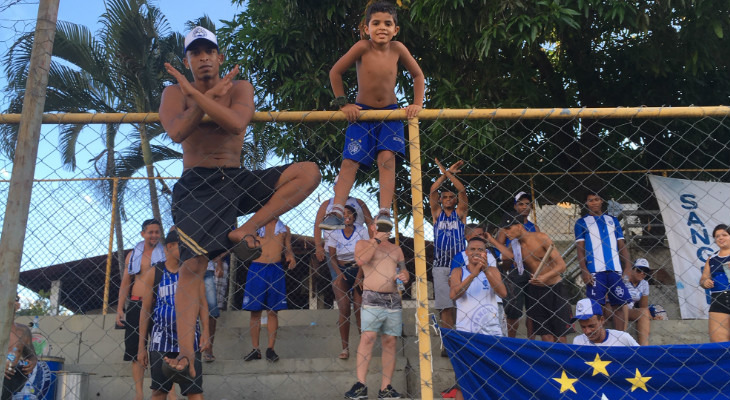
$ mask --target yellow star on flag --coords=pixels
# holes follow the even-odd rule
[[[577,379],[568,378],[565,371],[562,371],[562,374],[560,378],[551,378],[561,384],[560,393],[562,393],[568,390],[570,390],[575,393],[577,393],[577,392],[574,387],[574,383],[579,380]]]
[[[594,376],[600,373],[605,374],[603,375],[609,376],[607,369],[606,370],[607,365],[611,363],[611,361],[602,361],[597,353],[594,361],[586,362],[584,362],[592,367],[593,367],[593,371],[592,376]]]
[[[636,374],[634,378],[626,378],[626,380],[630,382],[632,384],[631,391],[633,392],[635,389],[640,388],[648,392],[646,385],[646,383],[652,378],[650,377],[643,377],[640,373],[638,369],[636,369]]]

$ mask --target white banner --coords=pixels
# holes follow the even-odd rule
[[[707,319],[709,307],[704,289],[698,285],[705,262],[710,255],[718,250],[712,236],[712,231],[717,224],[730,224],[730,184],[669,178],[651,175],[649,179],[656,195],[665,227],[673,264],[681,315],[682,319]]]

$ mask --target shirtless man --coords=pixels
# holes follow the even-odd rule
[[[283,255],[289,270],[297,266],[291,246],[291,235],[288,227],[277,219],[271,221],[264,227],[258,230],[257,237],[262,244],[262,256],[252,262],[248,270],[242,309],[250,311],[250,331],[253,349],[249,354],[244,357],[244,361],[261,359],[261,353],[259,349],[259,341],[262,310],[267,310],[268,320],[267,324],[268,338],[268,346],[266,352],[266,359],[271,362],[277,362],[279,358],[274,349],[278,324],[278,310],[287,308],[285,280],[285,272],[281,263]]]
[[[535,276],[537,270],[552,242],[546,233],[538,232],[528,232],[523,225],[525,219],[518,211],[511,211],[504,216],[501,226],[509,240],[518,240],[521,250],[523,267],[532,275],[526,288],[526,300],[527,316],[534,321],[534,333],[541,336],[543,341],[566,343],[568,333],[572,332],[571,313],[571,308],[564,294],[561,275],[566,269],[566,265],[556,247],[552,251],[539,274]],[[503,258],[511,259],[518,264],[512,251],[488,234],[488,241],[494,245],[502,254]]]
[[[146,291],[151,289],[142,284],[136,285],[137,278],[142,276],[151,269],[151,265],[166,260],[163,244],[159,243],[162,235],[162,228],[160,222],[155,219],[148,219],[143,222],[141,235],[144,240],[137,243],[135,247],[127,256],[125,260],[125,268],[120,286],[117,306],[116,325],[125,327],[125,346],[124,361],[132,361],[132,375],[135,385],[135,400],[143,399],[144,366],[137,360],[140,325],[140,313],[142,305],[142,299]],[[129,300],[125,314],[124,307],[129,295]]]
[[[192,71],[193,83],[168,63],[166,69],[178,83],[167,87],[163,92],[159,114],[163,126],[172,140],[182,145],[184,171],[173,192],[172,214],[180,236],[181,268],[176,301],[176,307],[180,354],[175,366],[179,371],[187,368],[189,364],[184,357],[193,358],[194,327],[201,301],[198,290],[208,261],[224,251],[232,250],[241,261],[249,261],[260,257],[261,249],[255,234],[256,230],[302,202],[319,185],[320,173],[317,165],[311,162],[298,163],[270,168],[262,171],[249,171],[241,168],[241,155],[247,127],[254,114],[253,86],[248,81],[232,80],[240,72],[237,65],[221,79],[220,67],[224,57],[218,50],[217,39],[213,33],[202,27],[195,27],[185,38],[184,66]],[[233,230],[238,216],[253,213],[246,223]],[[210,117],[211,122],[203,122],[204,115]],[[190,374],[195,377],[194,367],[190,367]]]
[[[37,363],[37,359],[34,348],[32,344],[32,335],[29,327],[23,324],[13,323],[11,327],[9,345],[7,351],[7,357],[4,370],[4,377],[1,400],[12,400],[13,394],[23,389],[25,383],[35,367]],[[15,314],[20,308],[20,298],[16,295],[13,319],[15,318]]]
[[[363,283],[362,332],[357,354],[356,374],[358,380],[344,396],[349,399],[360,399],[367,398],[366,377],[373,347],[379,333],[381,333],[382,349],[382,380],[378,398],[400,398],[401,396],[391,385],[396,359],[396,338],[402,334],[402,307],[401,298],[397,289],[396,278],[408,283],[409,274],[406,270],[403,252],[397,245],[388,242],[390,232],[377,232],[377,227],[375,223],[370,226],[372,239],[358,241],[355,248],[355,260],[361,268],[364,278]]]

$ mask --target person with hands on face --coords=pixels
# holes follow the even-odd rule
[[[707,260],[704,267],[700,281],[700,286],[710,291],[709,326],[709,333],[711,342],[723,342],[730,341],[730,234],[728,231],[728,226],[724,224],[719,224],[713,230],[713,236],[715,243],[718,247],[719,251]]]
[[[356,374],[358,380],[344,396],[349,399],[366,399],[368,395],[366,381],[372,350],[379,333],[381,334],[382,350],[382,379],[378,399],[400,398],[402,396],[391,386],[396,360],[396,339],[402,335],[402,301],[397,289],[396,281],[399,279],[405,283],[409,282],[409,275],[406,267],[402,249],[389,241],[389,232],[378,232],[375,223],[370,228],[374,233],[371,239],[357,241],[355,249],[355,260],[362,270],[363,280],[362,333],[357,352]]]
[[[278,311],[287,308],[285,276],[286,275],[282,261],[282,255],[289,271],[297,266],[291,246],[291,236],[289,228],[276,218],[257,231],[257,240],[261,242],[262,252],[261,256],[252,262],[248,270],[244,294],[242,309],[250,311],[250,329],[253,348],[251,352],[244,357],[244,361],[249,361],[261,359],[261,353],[259,349],[259,341],[262,311],[266,310],[267,316],[268,346],[266,352],[266,359],[271,362],[279,361],[279,356],[274,350],[278,326]]]
[[[140,328],[142,332],[150,332],[149,336],[145,334],[139,337],[137,360],[143,368],[150,366],[152,400],[175,399],[173,383],[179,383],[181,394],[192,400],[203,399],[203,387],[201,353],[206,350],[210,342],[208,305],[199,308],[198,323],[195,330],[195,340],[196,352],[193,361],[198,374],[192,378],[185,369],[176,369],[169,366],[169,362],[177,357],[180,351],[176,321],[175,304],[179,278],[180,264],[179,236],[175,229],[167,234],[165,248],[166,260],[156,264],[142,275],[141,282],[146,289],[142,299],[142,311],[140,317]],[[201,283],[199,290],[205,303],[205,287]]]
[[[443,166],[438,159],[434,160],[442,173],[432,185],[430,189],[429,199],[434,233],[434,256],[432,268],[435,301],[434,306],[439,312],[441,326],[446,328],[453,329],[455,320],[454,303],[450,296],[449,283],[450,267],[453,257],[465,250],[465,225],[469,207],[465,186],[456,176],[460,171],[464,162],[460,160],[453,164],[448,169]],[[439,189],[447,179],[452,183],[458,194],[445,189],[439,193]],[[442,356],[447,355],[442,351]]]
[[[339,313],[338,325],[341,338],[342,350],[338,357],[342,359],[349,359],[349,341],[351,306],[350,293],[352,293],[352,300],[358,331],[360,331],[362,291],[361,284],[361,271],[355,260],[355,252],[356,244],[361,240],[367,240],[370,236],[363,226],[354,224],[359,215],[353,206],[345,205],[345,229],[334,231],[329,235],[327,246],[333,264],[337,266],[336,277],[332,282]]]
[[[373,163],[377,163],[380,189],[379,211],[375,219],[379,232],[390,232],[393,228],[391,209],[395,188],[396,155],[404,156],[405,152],[405,139],[402,121],[357,121],[361,110],[393,110],[398,108],[395,90],[399,62],[408,70],[414,80],[414,102],[406,108],[407,119],[415,118],[422,108],[425,84],[424,76],[416,61],[403,44],[392,40],[399,30],[395,6],[386,2],[377,2],[367,7],[365,19],[366,27],[365,32],[371,38],[358,41],[331,69],[329,76],[335,98],[333,105],[339,107],[350,123],[347,129],[343,157],[338,180],[334,187],[335,197],[333,208],[320,225],[320,229],[331,230],[342,229],[345,202],[354,183],[359,168],[370,168]],[[357,72],[358,90],[355,105],[349,102],[345,93],[342,75],[355,64]]]
[[[500,271],[496,268],[496,259],[486,248],[486,240],[480,236],[473,236],[467,243],[466,253],[464,264],[452,270],[450,278],[450,297],[455,301],[457,314],[456,319],[456,330],[489,335],[502,336],[502,329],[499,314],[498,296],[503,297],[507,295],[507,290],[502,280]],[[463,394],[456,385],[454,394],[456,399],[464,399]],[[449,393],[454,389],[449,389]],[[458,354],[454,357],[459,358]]]
[[[12,400],[13,394],[22,390],[29,376],[33,371],[38,361],[32,342],[32,336],[29,326],[13,322],[10,331],[10,338],[7,350],[7,354],[4,372],[4,376],[1,400]],[[16,295],[13,314],[13,320],[15,319],[15,315],[20,308],[20,298]]]
[[[202,27],[195,27],[185,37],[184,64],[192,73],[194,81],[190,82],[170,64],[165,65],[166,70],[178,83],[164,88],[159,113],[162,124],[171,140],[182,145],[184,171],[173,189],[172,212],[174,221],[181,238],[181,270],[176,304],[180,336],[180,360],[173,360],[174,367],[189,368],[184,359],[193,359],[193,328],[202,302],[198,295],[198,289],[209,260],[224,252],[233,251],[239,261],[247,262],[260,257],[262,250],[256,235],[257,230],[299,204],[316,188],[320,180],[319,168],[314,162],[302,162],[259,170],[250,171],[241,167],[241,155],[247,129],[255,110],[253,86],[248,81],[234,80],[240,69],[236,65],[225,77],[220,77],[220,67],[224,57],[219,51],[215,34]],[[234,229],[238,217],[253,213],[244,224]],[[191,366],[191,375],[195,376],[195,369]]]

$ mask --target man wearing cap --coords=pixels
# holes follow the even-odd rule
[[[508,337],[515,337],[519,325],[519,321],[523,314],[523,308],[525,305],[525,294],[524,292],[530,278],[528,274],[523,273],[523,269],[511,263],[509,271],[506,276],[505,284],[508,290],[508,295],[505,299],[505,313],[507,321]],[[513,205],[514,211],[522,216],[523,226],[527,232],[540,232],[539,227],[527,219],[531,211],[532,199],[530,195],[523,191],[515,195],[513,201]],[[512,249],[513,254],[519,252],[520,245],[511,246],[511,241],[506,235],[502,229],[497,234],[497,241]],[[534,339],[533,326],[532,321],[528,317],[525,322],[528,339]]]
[[[434,234],[434,257],[432,267],[433,284],[434,288],[434,308],[440,311],[439,316],[443,327],[453,329],[455,321],[455,303],[449,296],[450,291],[449,286],[450,265],[453,257],[465,250],[466,243],[464,235],[466,219],[468,212],[468,200],[464,184],[456,176],[464,162],[459,160],[446,170],[436,158],[436,162],[442,174],[431,186],[429,198]],[[458,194],[445,189],[439,192],[439,188],[448,179],[452,183]],[[441,356],[447,356],[444,350]]]
[[[510,240],[515,241],[519,244],[519,252],[514,252],[488,234],[487,239],[501,252],[504,259],[511,259],[518,268],[524,268],[531,276],[525,289],[527,314],[528,318],[533,320],[535,335],[540,335],[543,341],[559,342],[566,343],[566,335],[572,331],[570,320],[571,316],[571,309],[565,295],[561,275],[566,270],[566,264],[546,233],[538,232],[529,232],[524,228],[522,215],[516,211],[511,211],[504,216],[500,226]]]
[[[168,63],[164,67],[178,83],[167,87],[163,92],[159,115],[163,126],[172,140],[182,145],[184,170],[173,191],[172,213],[180,238],[180,259],[182,263],[176,300],[176,307],[180,349],[180,362],[175,363],[178,369],[185,369],[194,356],[193,345],[195,321],[202,301],[199,297],[199,288],[209,259],[230,250],[243,262],[258,258],[261,254],[260,244],[256,238],[256,230],[302,202],[318,185],[320,178],[318,166],[310,161],[275,167],[260,171],[249,171],[241,168],[241,157],[245,134],[254,112],[253,87],[249,82],[233,78],[240,72],[237,65],[221,79],[220,67],[224,57],[219,51],[215,34],[202,27],[195,27],[185,38],[184,66],[192,72],[193,83]],[[233,230],[238,216],[254,213],[243,225]],[[191,366],[191,376],[196,374]]]
[[[638,341],[641,346],[649,345],[650,324],[652,319],[649,307],[648,294],[649,296],[649,285],[647,280],[651,275],[652,271],[647,260],[643,258],[638,258],[631,269],[628,274],[624,276],[625,283],[631,296],[631,302],[627,305],[628,311],[628,321],[636,321],[636,327],[638,335]]]
[[[606,316],[613,321],[615,330],[625,330],[628,308],[624,306],[632,301],[629,292],[622,278],[622,273],[628,273],[631,268],[631,261],[618,218],[602,213],[603,199],[595,190],[590,190],[585,193],[585,203],[589,213],[576,221],[574,230],[577,255],[582,274],[582,278],[586,286],[586,297],[593,299],[606,308]]]
[[[576,306],[576,315],[571,320],[571,322],[579,321],[580,326],[583,334],[575,337],[572,344],[579,345],[614,346],[639,346],[632,336],[626,332],[605,328],[602,306],[593,299],[586,298],[579,301]]]

